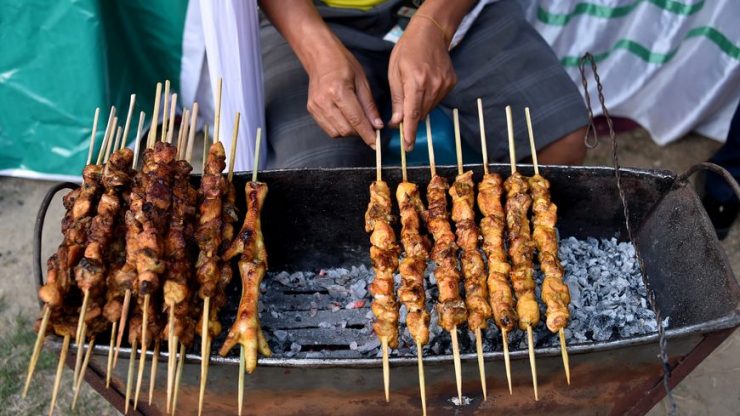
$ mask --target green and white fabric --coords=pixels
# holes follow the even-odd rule
[[[115,105],[125,118],[131,92],[137,94],[136,114],[142,110],[151,115],[156,81],[171,79],[174,91],[179,89],[184,20],[187,3],[176,0],[77,1],[35,2],[24,0],[2,0],[0,7],[0,175],[62,180],[77,179],[86,160],[95,107],[102,108],[96,144],[101,143],[110,105]],[[136,124],[134,120],[131,136],[127,139],[132,142]]]
[[[740,0],[588,0],[582,1],[530,0],[527,9],[528,19],[552,47],[574,81],[580,86],[581,78],[577,67],[579,57],[589,51],[596,57],[608,108],[613,116],[629,117],[644,126],[658,144],[664,145],[694,131],[719,141],[726,139],[731,119],[740,98]],[[595,82],[590,78],[589,88],[595,111],[598,107]]]

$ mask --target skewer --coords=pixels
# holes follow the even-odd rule
[[[113,367],[116,367],[119,352],[126,326],[127,320],[128,311],[130,307],[131,295],[131,291],[126,289],[124,296],[124,300],[122,306],[122,312],[118,327],[118,331],[116,345],[114,354]],[[138,146],[138,140],[137,143]]]
[[[89,165],[91,162],[93,151],[96,133],[97,133],[97,127],[99,118],[100,108],[98,107],[95,112],[92,131],[91,134],[90,143],[86,165]]]
[[[147,345],[147,329],[149,316],[148,311],[150,300],[150,294],[146,294],[144,297],[144,304],[142,314],[141,346],[141,351],[139,357],[139,363],[136,387],[134,398],[134,410],[136,410],[137,406],[143,378],[143,374],[146,361]]]
[[[154,348],[152,362],[150,373],[149,394],[148,400],[148,404],[151,405],[154,391],[156,383],[156,378],[160,348],[161,341],[158,338]]]
[[[215,143],[220,140],[219,133],[220,135],[220,123],[221,111],[222,89],[223,79],[219,78],[217,83],[216,100],[216,104],[214,126],[214,133],[213,142]]]
[[[137,345],[137,341],[135,338],[132,344],[130,352],[126,386],[125,395],[125,406],[124,415],[127,415],[130,401],[131,390],[133,381],[134,365],[135,367]]]
[[[486,382],[485,365],[483,355],[481,332],[480,328],[476,328],[475,332],[476,342],[476,348],[481,385],[483,393],[484,401],[487,400],[487,389]],[[460,134],[458,109],[454,107],[453,111],[455,142],[457,158],[458,174],[461,175],[464,173],[463,160]],[[488,169],[485,163],[484,171],[487,173]],[[482,123],[482,117],[481,119],[481,125]]]
[[[166,141],[171,144],[174,131],[174,126],[176,110],[177,97],[177,93],[172,95],[169,119],[169,124],[167,128]]]
[[[111,330],[111,334],[109,348],[107,364],[106,379],[106,390],[110,385],[111,375],[113,367],[113,353],[115,345],[115,341],[117,329],[118,322],[113,322]]]
[[[187,148],[185,154],[185,160],[190,163],[192,156],[192,152],[195,139],[197,119],[198,115],[199,107],[197,101],[193,105],[191,118],[190,122],[189,135],[187,143]]]
[[[198,413],[200,416],[202,413],[202,409],[209,362],[210,358],[210,338],[208,326],[208,321],[210,305],[210,298],[206,297],[204,300],[203,309],[201,335],[201,368],[199,396]]]
[[[115,140],[110,152],[107,149],[106,153],[106,157],[105,161],[107,162],[109,160],[111,152],[115,152],[118,148],[121,140],[122,138],[122,127],[118,126],[116,133],[116,135]]]
[[[181,381],[182,372],[183,372],[185,353],[185,345],[181,343],[180,348],[180,354],[178,362],[176,379],[175,380],[175,385],[174,396],[172,402],[172,415],[174,416],[176,412],[178,396],[179,396],[179,388]]]
[[[508,336],[506,328],[502,328],[501,331],[503,347],[505,365],[508,385],[509,391],[511,396],[513,394],[512,390],[511,377],[511,369],[509,352],[508,341]]]
[[[72,386],[74,391],[76,388],[76,381],[79,376],[80,371],[82,364],[84,354],[83,354],[85,342],[84,341],[87,331],[87,324],[83,324],[79,336],[78,334],[79,338],[75,340],[77,350],[76,353],[75,368],[74,366],[73,381]]]
[[[459,346],[457,335],[457,326],[455,325],[450,333],[451,337],[453,352],[453,361],[455,372],[456,383],[458,394],[458,399],[462,402],[462,388],[461,365]],[[433,145],[433,139],[431,133],[431,125],[428,115],[426,120],[427,134],[427,140],[430,163],[430,168],[432,172],[432,179],[436,174],[436,170]],[[404,180],[406,180],[405,157],[405,151],[402,151],[402,164]],[[457,119],[457,109],[453,109],[453,116],[456,121]],[[403,144],[403,127],[400,125],[401,135],[401,141]],[[459,128],[457,128],[455,134],[459,137]],[[458,160],[461,165],[461,159],[459,156]],[[458,127],[458,122],[454,124]]]
[[[30,360],[26,379],[22,395],[22,399],[26,397],[29,389],[33,374],[39,358],[45,336],[48,326],[51,310],[48,305],[45,305],[40,326],[34,346],[33,352]]]
[[[165,83],[163,100],[162,129],[161,137],[160,141],[165,142],[168,134],[167,128],[168,116],[167,109],[168,111],[168,100],[170,96],[170,80],[166,80]],[[173,101],[174,103],[174,96]],[[170,141],[167,142],[171,143]]]
[[[516,157],[514,139],[513,124],[511,107],[506,105],[505,112],[506,110],[507,128],[511,171],[513,175],[516,171]],[[536,367],[533,339],[533,333],[531,325],[527,325],[528,350],[535,398],[536,402],[538,399],[538,387]]]
[[[389,364],[388,337],[381,337],[382,348],[382,352],[383,356],[382,359],[383,375],[384,389],[386,402],[389,402],[389,387],[390,381]]]
[[[529,107],[525,107],[525,113],[528,132],[531,152],[535,175],[539,175],[539,170],[536,147],[535,144],[530,112]],[[560,328],[558,332],[559,336],[561,350],[561,354],[565,372],[567,384],[570,385],[570,373],[569,358],[565,338],[564,329]]]
[[[112,106],[111,109],[105,132],[104,131],[103,141],[100,148],[96,162],[97,165],[101,164],[103,160],[104,153],[108,138],[112,129],[115,129],[115,125],[114,123],[116,118],[115,113],[116,115],[116,110],[114,106]]]
[[[244,385],[245,361],[245,347],[242,345],[240,345],[239,375],[238,382],[238,415],[241,416],[243,407]]]
[[[156,92],[151,124],[147,141],[147,148],[153,146],[156,141],[156,135],[157,133],[160,102],[161,96],[162,86],[161,82],[156,84]]]
[[[174,354],[175,348],[174,322],[174,305],[169,306],[168,329],[168,360],[167,383],[166,411],[169,415],[175,374],[176,354]]]
[[[140,114],[136,137],[135,136],[134,154],[132,166],[132,169],[135,169],[138,161],[140,146],[140,139],[142,134],[144,121],[145,121],[145,112],[141,111]],[[115,359],[114,362],[115,364]]]
[[[178,157],[177,157],[179,160],[179,148],[184,136],[186,133],[186,126],[188,122],[189,114],[189,113],[188,109],[184,109],[182,115],[180,127],[178,133],[177,143],[178,149]],[[171,141],[171,137],[170,135],[170,139]]]
[[[59,361],[56,372],[54,384],[53,383],[52,397],[49,412],[49,416],[52,416],[55,407],[61,379],[63,374],[63,371],[69,349],[70,343],[70,335],[65,335],[61,352],[60,353]]]
[[[230,154],[228,168],[228,175],[227,177],[229,182],[232,182],[233,178],[235,160],[237,143],[238,134],[240,118],[240,114],[241,113],[237,112],[235,118],[231,144]],[[255,165],[257,165],[258,156],[259,155],[255,154]]]
[[[423,362],[422,355],[423,357],[423,352],[422,345],[417,342],[417,353],[418,373],[420,389],[420,396],[421,396],[423,416],[426,416],[426,399],[425,378]]]
[[[127,115],[125,126],[123,132],[123,140],[120,148],[121,150],[125,148],[127,143],[132,115],[134,110],[135,102],[136,98],[136,94],[131,94],[130,101],[129,109]]]
[[[94,347],[94,339],[91,339],[88,344],[87,349],[79,376],[75,380],[73,401],[71,407],[73,411],[76,406],[77,399],[80,391],[82,382],[84,379],[85,373],[88,366],[92,351]]]
[[[259,167],[259,160],[260,160],[259,156],[260,152],[262,131],[261,127],[258,127],[257,130],[256,135],[255,156],[253,165],[253,169],[252,182],[257,182],[257,175]]]

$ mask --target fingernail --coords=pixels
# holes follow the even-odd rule
[[[383,127],[383,123],[381,119],[379,118],[377,118],[373,120],[374,125],[378,128],[382,128]]]

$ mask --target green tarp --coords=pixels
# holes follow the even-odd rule
[[[136,113],[143,111],[151,115],[156,82],[170,78],[174,90],[178,89],[182,54],[182,38],[187,2],[174,0],[78,1],[52,1],[2,0],[0,4],[0,174],[19,176],[58,177],[65,175],[79,176],[86,159],[95,107],[101,108],[97,142],[99,147],[111,105],[115,105],[124,119],[131,93],[137,93]],[[133,116],[133,132],[138,118]]]

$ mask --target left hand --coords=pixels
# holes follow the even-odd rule
[[[403,121],[405,147],[408,151],[412,150],[415,142],[418,123],[451,91],[457,81],[448,50],[448,40],[443,32],[429,19],[418,17],[412,19],[391,53],[388,74],[392,103],[392,116],[389,125],[396,126]]]

